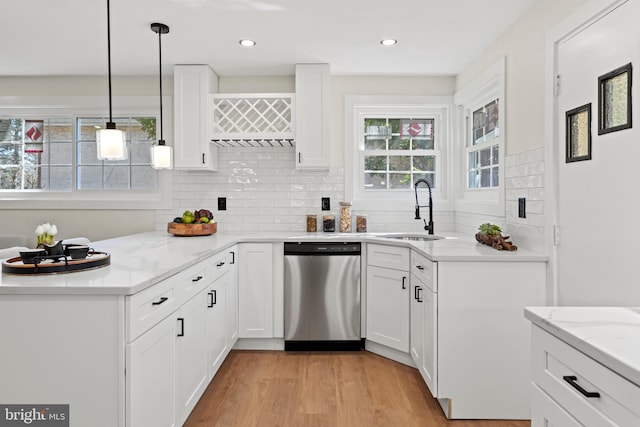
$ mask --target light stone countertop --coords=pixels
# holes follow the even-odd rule
[[[632,307],[527,307],[525,311],[525,317],[533,323],[577,349],[640,387],[640,308]]]
[[[521,250],[512,252],[496,250],[488,246],[479,244],[471,237],[453,233],[446,233],[447,239],[428,241],[408,241],[384,238],[379,236],[392,233],[313,233],[273,232],[251,233],[217,233],[211,236],[177,237],[162,231],[153,231],[94,242],[89,245],[96,250],[109,253],[111,257],[109,266],[83,271],[42,275],[16,275],[3,273],[0,279],[0,294],[132,295],[190,266],[238,243],[300,241],[358,241],[408,247],[416,249],[433,261],[510,262],[547,262],[547,257],[542,254]]]

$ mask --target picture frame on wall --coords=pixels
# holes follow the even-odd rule
[[[581,161],[586,160],[591,160],[591,102],[566,112],[566,163]]]
[[[630,63],[603,75],[598,78],[598,104],[599,108],[598,131],[598,135],[614,132],[632,127],[632,64]]]

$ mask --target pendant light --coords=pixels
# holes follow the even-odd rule
[[[108,46],[108,72],[109,94],[109,122],[106,123],[106,128],[97,130],[96,138],[97,146],[97,158],[101,160],[123,160],[127,159],[126,135],[123,131],[117,130],[112,118],[112,96],[111,73],[110,33],[110,1],[107,0],[107,24]]]
[[[160,138],[157,145],[154,144],[151,148],[152,167],[156,169],[172,169],[172,147],[167,145],[166,144],[163,138],[163,121],[162,98],[162,60],[161,35],[169,33],[169,28],[167,25],[160,23],[152,23],[151,26],[152,31],[158,34],[159,48],[159,70],[160,116]]]

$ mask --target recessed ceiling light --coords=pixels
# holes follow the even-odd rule
[[[384,39],[380,42],[382,46],[393,46],[398,43],[396,39]]]
[[[239,41],[239,44],[245,47],[252,47],[256,45],[256,42],[253,40],[247,39],[243,39]]]

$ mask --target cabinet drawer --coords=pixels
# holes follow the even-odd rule
[[[218,278],[222,276],[229,271],[230,264],[233,260],[232,259],[232,254],[228,250],[224,250],[224,251],[213,256],[210,263],[211,267],[211,280],[209,280],[209,284],[214,281]]]
[[[127,342],[131,342],[136,338],[176,310],[182,303],[181,293],[179,289],[179,281],[175,275],[162,281],[157,284],[131,296],[126,297]]]
[[[411,253],[411,272],[426,286],[433,292],[437,292],[437,263],[434,262],[417,252],[412,250]]]
[[[599,363],[538,327],[534,326],[532,331],[533,347],[533,381],[585,426],[640,426],[640,388]],[[581,387],[584,392],[598,393],[600,397],[587,397],[576,388]]]
[[[410,263],[410,249],[401,247],[375,244],[367,244],[367,265],[400,270],[409,271]]]
[[[196,295],[209,284],[213,281],[212,265],[209,260],[207,260],[194,265],[178,273],[174,277],[180,282],[179,289],[182,293],[181,302],[186,302]]]

